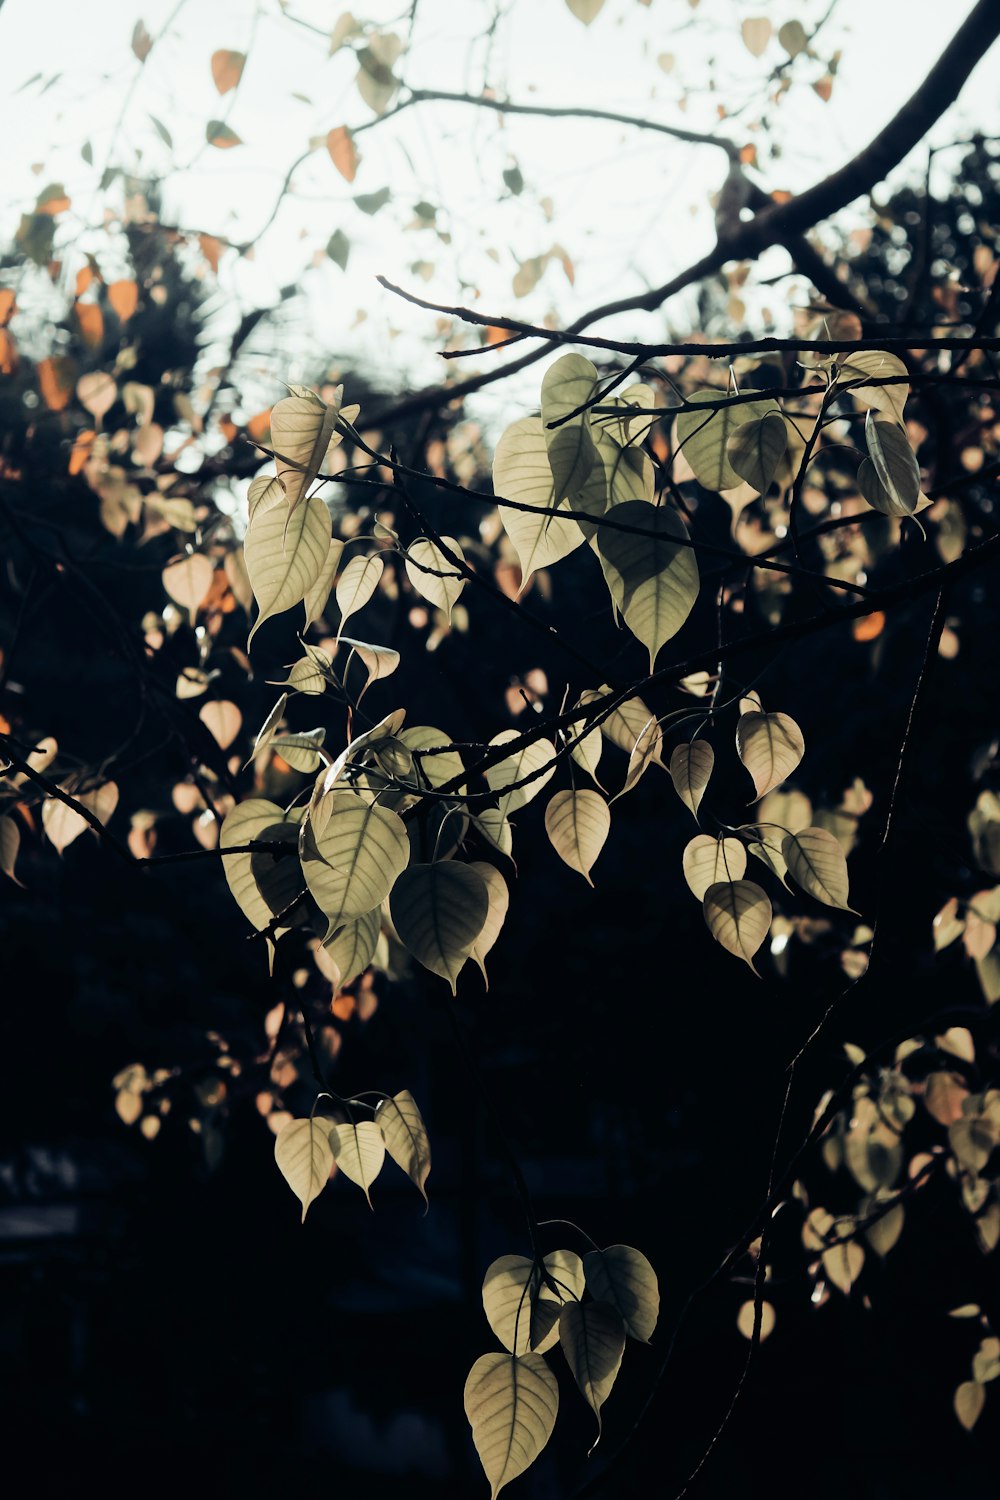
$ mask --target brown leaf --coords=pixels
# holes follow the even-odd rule
[[[223,95],[237,87],[240,81],[246,60],[245,54],[238,51],[220,49],[213,53],[211,59],[211,69],[212,77],[219,94]]]
[[[360,157],[349,129],[345,125],[331,129],[327,136],[326,143],[329,154],[334,166],[344,179],[351,184],[355,179]]]

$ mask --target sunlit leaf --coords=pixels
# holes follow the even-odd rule
[[[727,453],[730,464],[736,474],[762,495],[770,488],[787,447],[787,431],[784,419],[779,412],[771,412],[763,417],[738,426],[728,440]]]
[[[713,936],[720,945],[735,956],[742,959],[757,973],[753,959],[764,940],[770,926],[772,911],[771,904],[765,892],[753,882],[745,880],[731,881],[717,882],[707,890],[703,899],[703,909],[706,921]]]
[[[558,1410],[558,1383],[541,1355],[533,1354],[519,1356],[496,1353],[481,1356],[472,1367],[464,1390],[464,1404],[482,1466],[491,1485],[491,1500],[495,1499],[500,1490],[530,1466],[550,1438]]]
[[[699,807],[714,767],[714,752],[711,745],[703,739],[695,739],[689,743],[677,745],[671,755],[669,765],[669,773],[677,794],[697,819]]]
[[[655,1328],[659,1311],[659,1296],[657,1278],[647,1258],[639,1251],[629,1246],[618,1244],[587,1253],[583,1258],[587,1287],[595,1301],[611,1304],[620,1316],[629,1336],[641,1342],[648,1342]]]
[[[488,989],[488,978],[484,960],[497,941],[509,906],[510,894],[506,881],[496,867],[484,861],[471,862],[469,868],[479,874],[486,886],[489,900],[489,908],[486,920],[470,951],[470,957],[478,964]]]
[[[784,781],[798,766],[804,753],[804,740],[800,729],[791,717],[782,713],[747,712],[741,715],[737,727],[737,749],[741,760],[753,778],[756,796],[760,798]]]
[[[486,924],[490,909],[489,895],[483,877],[470,867],[450,859],[431,864],[421,863],[412,865],[401,874],[393,887],[390,902],[392,921],[403,944],[425,968],[447,980],[454,995],[459,973]]]
[[[452,537],[443,536],[441,546],[429,539],[421,538],[412,543],[407,550],[405,569],[411,584],[420,595],[442,611],[450,622],[452,609],[465,587],[466,578],[446,553],[464,561],[464,555],[460,546]]]
[[[291,1188],[302,1204],[302,1222],[304,1223],[309,1206],[318,1197],[329,1179],[334,1160],[329,1140],[330,1125],[328,1120],[315,1118],[295,1120],[285,1126],[276,1136],[274,1152],[277,1165]]]
[[[431,1147],[424,1122],[412,1094],[407,1090],[402,1090],[391,1098],[382,1099],[376,1108],[375,1121],[383,1135],[387,1152],[393,1160],[411,1179],[427,1203],[426,1183],[431,1167]]]
[[[73,808],[55,797],[48,797],[42,805],[42,823],[47,837],[60,854],[78,837],[90,827],[89,823]],[[116,808],[119,796],[117,785],[109,781],[96,790],[86,793],[74,793],[74,799],[96,816],[103,825],[107,824]]]
[[[381,928],[381,907],[377,907],[338,928],[324,943],[324,949],[337,974],[336,985],[342,987],[348,984],[369,966],[374,956]]]
[[[220,49],[212,54],[210,62],[212,79],[220,96],[238,87],[246,61],[246,55],[239,51]]]
[[[576,504],[578,497],[585,494],[590,476],[598,462],[596,447],[591,433],[589,411],[585,411],[574,417],[569,415],[594,396],[598,383],[597,371],[591,361],[578,354],[567,354],[558,358],[546,371],[541,388],[541,423],[544,434],[555,494]],[[565,418],[559,426],[552,427],[552,423]]]
[[[567,7],[573,16],[587,26],[591,24],[603,8],[605,0],[566,0]]]
[[[557,854],[573,869],[581,873],[591,886],[590,870],[602,850],[610,828],[611,816],[607,801],[598,793],[588,789],[559,791],[550,799],[545,812],[545,827],[551,843]]]
[[[741,880],[746,871],[747,861],[746,848],[738,838],[715,838],[708,835],[698,835],[686,845],[682,858],[683,876],[692,892],[699,900],[703,899],[709,887],[717,883]]]
[[[679,516],[667,505],[658,506],[636,499],[614,507],[614,520],[643,529],[644,535],[602,528],[598,540],[598,550],[612,597],[632,632],[649,650],[651,671],[661,646],[681,629],[697,598],[700,582],[693,548],[676,543],[687,541],[687,533]]]
[[[753,57],[760,57],[766,49],[773,33],[772,21],[767,17],[752,17],[744,20],[741,25],[741,33],[744,44]]]
[[[870,457],[863,461],[857,477],[863,496],[873,508],[895,516],[911,515],[916,509],[921,495],[919,466],[905,431],[893,422],[877,420],[870,410],[866,416],[865,435]]]
[[[737,1316],[737,1326],[741,1335],[748,1340],[752,1338],[755,1320],[755,1304],[752,1299],[742,1303]],[[769,1336],[775,1325],[775,1312],[771,1303],[763,1301],[761,1305],[761,1314],[758,1338],[761,1343]]]
[[[851,394],[861,406],[882,412],[901,424],[908,392],[907,368],[901,359],[889,352],[865,349],[852,352],[843,357],[838,369],[837,382],[851,385]],[[858,384],[865,377],[876,380],[902,376],[901,383],[883,386]]]
[[[370,600],[378,585],[384,570],[384,560],[380,555],[374,554],[368,557],[354,557],[345,567],[336,585],[336,601],[341,613],[341,629],[353,614],[359,611]]]
[[[327,150],[335,167],[342,177],[350,183],[355,180],[360,157],[352,135],[348,127],[340,126],[330,130],[326,139]]]
[[[707,489],[718,491],[737,488],[740,478],[729,461],[728,444],[735,429],[751,420],[759,420],[769,413],[778,410],[776,402],[766,397],[753,401],[730,402],[725,399],[725,394],[715,388],[693,392],[686,400],[697,405],[712,403],[715,407],[705,411],[690,410],[679,413],[675,422],[676,442],[699,482]]]
[[[286,494],[289,512],[293,512],[305,495],[321,469],[332,439],[340,409],[339,400],[328,406],[316,394],[294,394],[277,402],[272,409],[270,422],[271,446],[274,450],[277,476],[282,483]]]
[[[343,541],[331,535],[326,560],[313,583],[307,590],[304,596],[305,616],[304,630],[306,631],[324,614],[333,586],[333,582],[344,548]]]
[[[380,905],[407,864],[410,849],[405,825],[397,814],[346,789],[330,793],[331,806],[321,832],[317,832],[310,818],[303,826],[300,848],[302,871],[312,895],[328,920],[330,935],[340,926],[364,915]]]
[[[856,1240],[847,1240],[824,1249],[821,1259],[824,1272],[828,1280],[847,1297],[860,1274],[865,1262],[865,1253],[861,1244]]]
[[[568,1302],[562,1308],[559,1319],[559,1341],[577,1386],[597,1417],[599,1437],[601,1430],[601,1409],[615,1382],[624,1352],[626,1333],[623,1320],[614,1304],[598,1301]]]
[[[584,543],[584,533],[574,520],[560,516],[559,510],[596,508],[590,504],[571,507],[563,496],[556,504],[554,483],[541,418],[520,419],[507,428],[497,443],[493,463],[493,488],[500,499],[499,515],[517,554],[521,569],[523,591],[535,570],[550,567]],[[502,498],[543,508],[551,514],[523,512],[503,505]],[[597,514],[603,513],[605,501],[602,478]]]
[[[848,904],[849,882],[846,858],[838,840],[826,830],[814,827],[785,835],[780,848],[789,873],[803,889],[823,903],[848,911],[854,911]]]
[[[206,597],[212,585],[214,573],[214,566],[210,559],[202,554],[194,553],[165,568],[161,575],[163,586],[170,598],[194,615]]]
[[[500,800],[499,811],[507,818],[534,798],[554,775],[556,750],[548,739],[540,739],[517,747],[510,756],[491,767],[484,773],[491,791],[504,793]],[[522,736],[514,729],[501,732],[489,742],[491,748],[510,742],[519,742]],[[535,777],[524,786],[516,785],[530,775]]]
[[[505,1255],[494,1261],[485,1272],[482,1294],[484,1310],[493,1332],[508,1351],[519,1355],[531,1352],[544,1353],[557,1343],[560,1304],[583,1293],[583,1264],[572,1252],[556,1251],[544,1256],[544,1267],[557,1289],[555,1294],[538,1275],[532,1284],[533,1261],[520,1255]]]
[[[301,602],[320,576],[328,559],[331,534],[331,514],[322,499],[310,498],[290,514],[284,503],[271,504],[261,503],[254,512],[244,544],[246,565],[260,612],[248,638],[248,646],[265,621]]]
[[[370,1187],[382,1170],[386,1149],[382,1133],[374,1121],[363,1120],[334,1125],[329,1131],[329,1141],[333,1156],[339,1169],[353,1182],[362,1188],[371,1208]]]
[[[269,926],[273,918],[286,909],[302,889],[302,878],[297,859],[290,856],[276,858],[268,853],[256,854],[248,852],[226,856],[222,861],[223,869],[232,894],[246,917],[259,931]],[[232,809],[226,817],[219,834],[219,849],[238,847],[258,840],[295,845],[299,835],[298,825],[288,820],[280,807],[264,799],[251,798]]]
[[[20,831],[16,822],[10,816],[2,816],[0,820],[0,870],[16,883],[20,884],[15,873],[15,865],[20,846]]]

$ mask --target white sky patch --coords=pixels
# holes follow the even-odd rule
[[[436,317],[402,303],[373,282],[377,271],[426,297],[535,321],[568,322],[590,307],[661,283],[712,247],[714,232],[709,199],[726,174],[723,152],[622,126],[588,121],[505,117],[459,104],[427,103],[360,134],[361,165],[353,185],[338,175],[323,147],[307,158],[252,259],[224,258],[219,283],[244,308],[276,300],[280,287],[302,283],[311,347],[287,379],[301,379],[320,348],[349,375],[352,360],[383,372],[387,389],[439,381],[447,367],[435,354]],[[330,58],[324,38],[289,18],[329,31],[346,6],[300,0],[284,16],[276,0],[188,0],[141,70],[129,46],[136,19],[156,37],[174,8],[168,0],[122,5],[120,0],[6,0],[0,15],[6,91],[0,101],[0,128],[8,145],[0,230],[7,240],[43,185],[61,180],[72,198],[72,231],[79,248],[92,243],[104,209],[97,185],[107,160],[163,177],[163,218],[182,227],[245,241],[269,218],[290,163],[335,125],[358,126],[374,118],[355,87],[356,61],[346,48]],[[828,1],[702,0],[695,10],[682,0],[609,0],[590,29],[574,19],[561,0],[514,0],[488,40],[489,0],[420,0],[412,48],[396,70],[414,87],[479,93],[485,84],[518,102],[611,109],[758,144],[761,185],[799,192],[853,155],[888,121],[925,75],[973,4],[922,0],[841,0],[817,42],[818,59],[798,58],[789,94],[774,106],[763,81],[785,54],[774,37],[762,57],[753,58],[740,39],[740,21],[757,15],[814,26]],[[934,145],[1000,130],[995,49],[930,136]],[[237,97],[219,98],[208,59],[218,47],[251,54]],[[573,286],[556,256],[530,295],[515,299],[511,283],[520,261],[564,249],[575,270]],[[666,314],[632,314],[600,330],[638,337],[662,336]],[[357,15],[405,34],[406,4],[372,0]],[[485,391],[476,406],[490,424],[508,412],[515,392],[503,385]],[[223,152],[205,144],[205,122],[222,117],[246,144]],[[346,273],[322,253],[338,228],[352,243]],[[842,52],[829,104],[811,88],[836,50]],[[369,217],[352,200],[390,188],[391,200]],[[438,208],[435,228],[414,228],[418,200]],[[517,163],[526,185],[518,197],[504,188],[503,171]],[[469,376],[499,356],[461,360],[457,373]],[[692,318],[690,300],[668,310],[680,326]],[[764,262],[770,275],[784,269],[784,253],[775,249]],[[171,153],[155,130],[151,116],[166,124],[174,143]],[[524,376],[528,402],[542,375],[534,368]],[[900,171],[926,169],[923,146]],[[669,74],[656,61],[666,52],[677,58]],[[737,117],[719,121],[719,104]],[[86,140],[94,166],[79,154]]]

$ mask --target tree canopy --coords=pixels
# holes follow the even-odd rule
[[[875,1453],[873,1482],[930,1495],[946,1470],[974,1491],[990,1472],[1000,1354],[995,1255],[1000,1238],[1000,734],[996,712],[1000,139],[947,113],[996,57],[1000,10],[977,0],[892,114],[811,175],[801,128],[851,109],[851,37],[834,3],[771,16],[715,4],[569,0],[537,20],[544,87],[509,93],[530,23],[521,5],[448,10],[420,0],[401,15],[327,17],[286,3],[128,18],[128,64],[84,128],[74,94],[93,60],[41,70],[20,87],[36,118],[56,98],[61,122],[0,260],[0,836],[11,1114],[3,1241],[34,1247],[42,1289],[85,1309],[55,1419],[71,1459],[115,1448],[134,1320],[153,1324],[164,1416],[127,1417],[135,1460],[176,1420],[188,1460],[244,1436],[241,1488],[278,1477],[304,1492],[332,1469],[373,1493],[635,1494],[650,1462],[672,1494],[766,1475],[796,1422],[839,1494]],[[679,162],[702,162],[684,265]],[[542,177],[553,130],[575,188]],[[887,1479],[915,1413],[928,1436]],[[52,1386],[51,1367],[25,1384],[24,1420]],[[574,57],[612,90],[573,93]],[[358,286],[376,240],[386,274]],[[226,1264],[247,1241],[257,1245],[228,1287]],[[162,1311],[142,1275],[166,1276]]]

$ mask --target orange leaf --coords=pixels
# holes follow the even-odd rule
[[[12,289],[0,288],[0,327],[6,326],[16,309],[15,293]]]
[[[202,233],[198,238],[201,251],[213,273],[217,273],[221,254],[225,243],[221,238]]]
[[[757,146],[751,143],[742,147],[739,154],[740,162],[744,165],[756,166],[757,160]]]
[[[217,569],[213,576],[213,581],[201,605],[201,610],[207,613],[215,612],[226,613],[232,612],[236,606],[236,601],[223,570]]]
[[[66,211],[70,208],[70,201],[61,184],[53,184],[40,194],[36,204],[36,212],[51,216]]]
[[[242,140],[225,122],[218,120],[211,120],[206,127],[206,139],[210,145],[220,149],[228,149],[242,144]]]
[[[493,325],[489,325],[486,329],[486,342],[487,346],[502,342],[512,337],[511,330]]]
[[[830,75],[826,75],[812,85],[814,91],[824,102],[828,102],[832,95],[833,79]]]
[[[72,361],[62,356],[55,356],[42,359],[37,366],[39,389],[47,407],[53,411],[60,411],[66,408],[76,381],[75,368]]]
[[[78,299],[84,294],[95,278],[95,272],[93,267],[89,263],[78,271],[75,280],[75,294]]]
[[[82,472],[91,454],[95,438],[95,432],[91,430],[81,430],[77,435],[70,455],[68,469],[69,474],[75,476]]]
[[[349,129],[345,125],[329,130],[326,143],[328,151],[335,168],[349,182],[354,182],[360,157]]]
[[[237,87],[240,81],[246,60],[244,52],[222,49],[212,53],[211,66],[212,77],[218,92],[222,95]]]
[[[0,373],[7,375],[14,373],[18,362],[17,349],[13,338],[7,330],[0,326]]]
[[[110,284],[108,288],[108,299],[112,308],[122,324],[126,323],[135,312],[138,305],[138,288],[135,280],[119,280]]]
[[[270,431],[271,409],[269,408],[252,417],[247,424],[247,431],[250,437],[256,441],[262,442]]]
[[[854,640],[861,642],[866,642],[876,639],[881,633],[884,627],[886,618],[883,612],[877,611],[870,615],[858,619],[853,626]]]
[[[78,301],[74,308],[82,338],[87,345],[92,348],[98,347],[103,340],[104,326],[104,320],[100,307],[93,303],[83,303]]]
[[[791,200],[792,196],[791,192],[787,190],[778,189],[771,192],[770,196],[773,202],[779,205],[787,203]]]

